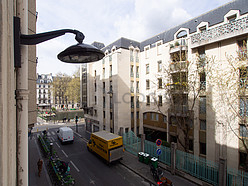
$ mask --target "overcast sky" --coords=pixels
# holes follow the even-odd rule
[[[38,14],[37,25],[37,33],[61,29],[75,29],[84,33],[85,37],[84,43],[90,44],[96,41],[104,43],[106,46],[111,43],[122,37],[130,39],[140,42],[191,19],[218,7],[232,1],[230,0],[86,0],[36,0],[36,6]],[[68,64],[61,62],[57,59],[57,54],[66,48],[77,43],[75,42],[74,35],[69,33],[54,39],[37,45],[37,55],[38,59],[37,72],[42,74],[47,73],[52,73],[55,75],[60,72],[72,75],[79,65]]]

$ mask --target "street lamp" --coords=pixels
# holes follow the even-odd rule
[[[20,29],[20,18],[18,17],[14,17],[14,40],[15,62],[15,67],[21,67],[21,58],[20,45],[35,45],[63,35],[66,33],[72,33],[76,35],[75,38],[78,43],[78,44],[69,47],[63,51],[57,56],[59,60],[60,60],[67,63],[85,63],[97,61],[103,58],[104,57],[104,53],[102,51],[95,47],[91,45],[85,44],[82,43],[85,37],[84,34],[77,30],[68,29],[64,29],[47,32],[38,34],[27,35],[21,34]]]
[[[76,35],[75,39],[79,43],[68,48],[62,52],[57,56],[59,60],[69,63],[85,63],[97,61],[104,57],[104,53],[100,50],[93,46],[82,43],[84,39],[84,34],[76,30],[69,29],[65,29],[42,33],[38,34],[26,35],[21,33],[21,29],[23,33],[27,33],[28,21],[26,9],[27,1],[23,0],[18,4],[17,9],[18,14],[22,19],[22,25],[20,17],[14,17],[14,64],[16,75],[16,92],[15,90],[16,98],[16,135],[17,143],[16,147],[17,153],[17,183],[22,183],[22,185],[28,185],[28,124],[28,93],[29,95],[28,86],[28,49],[26,45],[35,45],[49,40],[63,35],[66,33],[72,33]]]

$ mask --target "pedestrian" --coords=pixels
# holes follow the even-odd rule
[[[40,177],[42,169],[43,162],[39,157],[39,159],[37,163],[38,169],[38,176]]]

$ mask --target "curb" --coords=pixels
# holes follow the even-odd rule
[[[150,183],[150,185],[155,185],[157,184],[153,181],[144,176],[137,171],[131,168],[125,164],[120,161],[119,160],[120,164],[121,164],[133,172],[141,177],[146,181]]]

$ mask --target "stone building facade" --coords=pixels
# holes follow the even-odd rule
[[[104,59],[95,63],[87,64],[87,110],[86,119],[87,129],[93,131],[105,129],[120,134],[131,130],[138,134],[144,134],[151,140],[158,138],[171,142],[177,142],[180,149],[184,146],[179,144],[180,137],[183,133],[176,121],[179,114],[181,123],[185,120],[188,128],[187,139],[187,150],[193,154],[214,161],[218,162],[220,157],[226,159],[228,167],[241,168],[242,160],[245,153],[244,149],[238,138],[243,135],[239,132],[245,130],[244,126],[235,115],[246,107],[240,103],[240,96],[237,90],[240,84],[239,69],[232,73],[233,64],[237,63],[247,66],[247,59],[239,60],[239,55],[247,56],[248,20],[248,5],[246,0],[233,1],[182,24],[170,29],[144,41],[138,42],[123,37],[101,49],[106,53]],[[194,92],[188,90],[189,85],[194,88]],[[180,96],[181,102],[176,101]],[[169,95],[173,98],[171,103]]]

